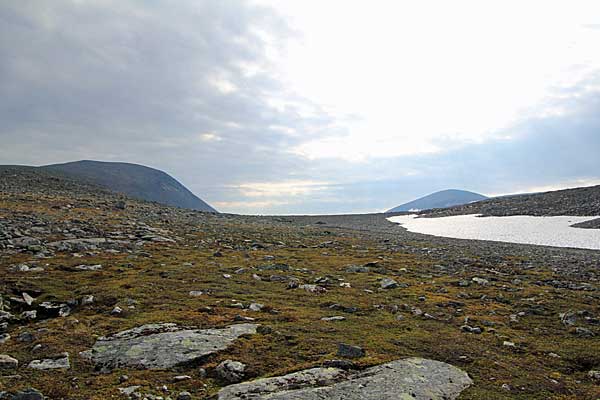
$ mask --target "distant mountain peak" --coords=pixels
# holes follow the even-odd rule
[[[122,162],[112,162],[87,160],[48,165],[40,168],[50,171],[58,172],[71,177],[106,188],[114,192],[122,193],[131,197],[177,207],[209,212],[217,212],[216,210],[195,195],[179,182],[168,174],[160,170],[137,164]]]
[[[389,210],[386,212],[414,212],[428,209],[439,208],[444,208],[466,204],[487,199],[486,196],[473,192],[456,189],[446,189],[428,195],[407,203],[400,205]]]

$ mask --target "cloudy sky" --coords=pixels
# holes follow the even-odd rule
[[[338,1],[130,0],[9,0],[0,3],[0,164],[40,165],[83,159],[135,162],[167,171],[220,211],[256,214],[379,212],[430,192],[448,188],[462,188],[490,195],[600,184],[600,3],[596,1],[482,1]]]

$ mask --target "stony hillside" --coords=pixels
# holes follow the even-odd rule
[[[0,398],[18,400],[67,399],[350,399],[507,399],[591,399],[600,398],[600,327],[599,252],[436,238],[410,233],[385,220],[385,215],[297,217],[249,217],[199,212],[139,201],[37,169],[0,169]]]
[[[600,184],[599,186],[587,187],[539,193],[494,198],[469,204],[443,209],[426,210],[421,213],[430,216],[440,216],[474,214],[481,214],[491,216],[525,215],[542,216],[554,216],[558,215],[579,216],[600,216]]]
[[[107,188],[115,192],[123,193],[131,197],[177,207],[210,212],[218,212],[195,195],[175,179],[162,171],[140,165],[127,163],[90,161],[86,160],[61,164],[48,165],[40,168],[48,171],[61,173],[77,179]]]

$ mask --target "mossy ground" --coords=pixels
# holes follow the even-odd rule
[[[0,259],[0,291],[7,294],[33,288],[42,293],[37,301],[54,300],[63,301],[89,294],[96,296],[94,305],[76,309],[72,315],[10,328],[12,339],[0,347],[0,352],[19,359],[18,377],[0,377],[0,390],[35,387],[52,399],[95,399],[122,398],[116,388],[140,384],[145,392],[161,394],[160,386],[166,385],[173,394],[187,389],[197,399],[216,393],[220,383],[200,376],[198,364],[167,371],[118,370],[102,374],[77,354],[90,348],[100,336],[152,322],[175,322],[185,326],[220,327],[232,324],[237,314],[253,318],[273,331],[238,340],[233,347],[205,360],[203,366],[209,369],[227,358],[247,363],[250,378],[277,375],[320,365],[326,360],[336,359],[337,342],[362,346],[367,354],[356,363],[365,367],[408,356],[418,356],[447,362],[466,370],[476,383],[462,394],[460,399],[600,399],[600,388],[585,376],[589,368],[600,367],[600,338],[577,338],[559,320],[558,314],[567,310],[587,310],[599,316],[598,294],[541,286],[533,282],[551,278],[557,273],[548,268],[527,269],[497,267],[501,274],[491,275],[482,265],[464,269],[441,269],[432,259],[387,248],[368,236],[347,235],[343,230],[279,225],[233,217],[190,226],[166,226],[181,238],[177,244],[149,244],[143,249],[152,256],[100,253],[80,258],[60,253],[51,258],[37,261],[46,271],[38,273],[9,272],[9,266],[32,259],[25,254],[5,255]],[[1,199],[0,216],[28,213],[57,219],[86,218],[109,229],[129,218],[126,211],[109,211],[83,203],[68,214],[51,206],[68,204],[70,200],[59,198],[20,200]],[[269,274],[292,276],[311,284],[318,276],[328,276],[335,282],[326,293],[316,294],[299,289],[288,290],[285,282],[269,282]],[[66,351],[70,353],[72,367],[67,371],[40,372],[25,368],[30,360]],[[362,264],[376,260],[385,273],[346,273],[349,264]],[[465,333],[459,329],[467,316],[473,325],[482,326],[484,320],[495,324],[480,335]],[[229,307],[233,302],[266,304],[268,311],[254,312]],[[293,268],[311,271],[260,271],[256,266],[282,262]],[[380,278],[391,277],[410,286],[387,290],[379,289]],[[491,280],[489,285],[461,287],[455,283],[478,276]],[[103,270],[75,272],[68,267],[81,264],[103,264]],[[19,343],[13,339],[26,330],[35,334],[35,343]],[[427,319],[402,308],[405,303],[437,318]],[[353,314],[329,309],[332,303],[359,309]],[[321,317],[344,315],[345,321],[323,322]],[[515,323],[509,323],[509,315],[530,310]],[[192,379],[176,383],[171,378],[180,374],[190,375]],[[211,294],[195,297],[189,296],[191,290],[208,290]],[[109,314],[116,304],[126,311],[118,317]],[[267,243],[267,248],[252,250],[249,242]],[[42,344],[41,352],[31,353],[32,344]],[[504,340],[516,343],[517,349],[502,345]],[[338,282],[349,282],[352,288],[339,287]],[[127,383],[118,382],[121,375],[129,375]],[[516,278],[522,281],[518,286],[511,282]],[[264,261],[266,255],[274,257],[273,261]],[[265,279],[256,281],[254,273]],[[510,391],[501,388],[508,383]],[[396,314],[393,305],[401,308]]]

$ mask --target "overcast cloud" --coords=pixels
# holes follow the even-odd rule
[[[328,5],[312,31],[305,15],[315,15],[310,7],[299,10],[263,2],[229,1],[151,1],[19,0],[0,3],[0,164],[40,165],[83,159],[135,162],[165,170],[220,211],[247,213],[333,213],[381,211],[430,192],[452,187],[495,194],[600,183],[600,63],[596,54],[600,22],[571,16],[563,29],[568,40],[553,49],[574,61],[546,71],[546,79],[524,90],[519,68],[528,64],[528,58],[506,60],[513,74],[501,77],[506,83],[492,86],[493,73],[476,77],[459,55],[447,66],[413,58],[399,50],[393,30],[384,38],[365,31],[377,25],[378,16],[359,25],[365,32],[362,44],[359,27],[345,43],[342,21],[334,37],[325,37],[328,20],[332,31],[344,11],[344,2],[334,3],[340,12],[327,18]],[[361,66],[360,72],[351,68],[353,58],[372,57],[372,53],[361,55],[360,50],[377,47],[378,63],[386,63],[386,53],[394,62],[394,69]],[[517,57],[502,49],[502,30],[489,38],[502,57]],[[534,42],[549,50],[538,57],[553,57],[552,46],[536,36]],[[323,36],[324,50],[310,44],[316,32]],[[432,87],[407,87],[414,79],[432,83]],[[412,66],[408,75],[400,77],[404,58]],[[463,87],[468,102],[454,104]],[[428,38],[419,50],[426,51],[436,40]],[[463,62],[469,75],[455,75]],[[419,35],[410,41],[418,52]],[[492,87],[479,89],[488,80]]]

